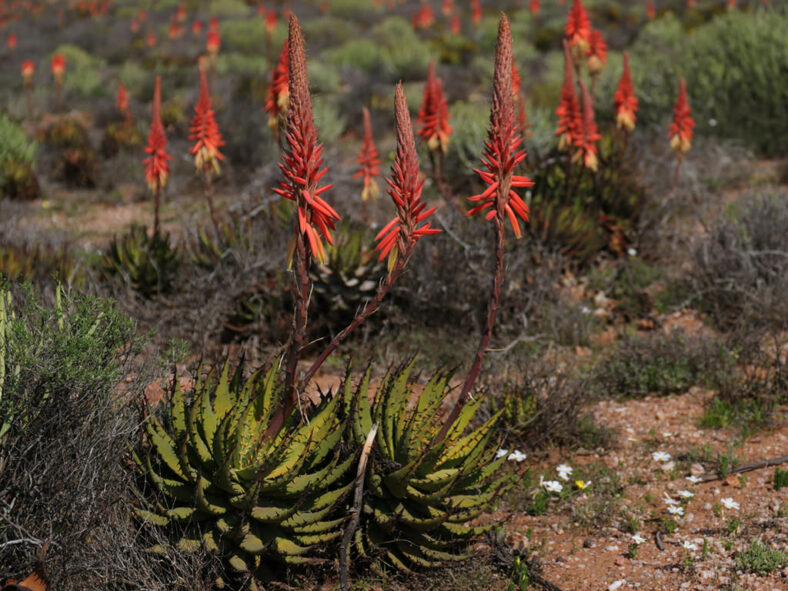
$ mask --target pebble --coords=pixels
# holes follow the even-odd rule
[[[626,580],[624,579],[623,579],[615,581],[608,586],[608,591],[616,591],[622,587],[625,584]]]
[[[590,538],[588,538],[584,540],[583,545],[584,548],[593,548],[597,546],[596,542]]]
[[[705,473],[705,469],[701,464],[695,463],[690,466],[690,473],[695,476],[699,476]]]

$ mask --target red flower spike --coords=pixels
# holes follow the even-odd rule
[[[668,136],[671,140],[670,146],[680,157],[687,153],[690,149],[695,123],[691,115],[691,110],[687,100],[686,91],[686,85],[683,76],[680,80],[680,86],[678,98],[674,108],[674,114],[673,121],[669,126],[669,132]]]
[[[116,97],[116,108],[127,120],[131,120],[130,108],[128,94],[126,87],[121,83],[118,85],[118,89]]]
[[[450,16],[454,13],[454,0],[443,0],[441,5],[441,9],[443,16],[448,18]]]
[[[525,151],[521,146],[523,141],[517,130],[513,97],[512,78],[512,38],[508,19],[502,14],[499,25],[494,74],[492,103],[488,136],[481,161],[486,170],[475,170],[487,186],[483,193],[469,197],[470,201],[477,204],[466,213],[470,216],[484,211],[488,220],[498,218],[501,224],[508,218],[516,237],[521,238],[521,231],[517,217],[528,222],[529,209],[522,199],[513,189],[529,187],[534,184],[528,177],[514,175],[514,168],[525,159]]]
[[[357,162],[360,168],[353,176],[353,178],[363,177],[363,187],[361,195],[364,202],[371,198],[376,200],[379,190],[378,185],[373,179],[380,176],[380,170],[379,168],[381,161],[373,139],[371,123],[369,111],[366,107],[362,107],[363,115],[364,134],[361,148],[357,157]]]
[[[578,64],[581,59],[585,55],[589,48],[590,43],[591,27],[590,20],[581,0],[574,0],[568,16],[567,22],[565,26],[565,35],[573,56]]]
[[[448,150],[449,139],[453,131],[448,122],[450,117],[446,100],[443,93],[442,81],[434,74],[434,63],[430,62],[421,108],[417,120],[420,126],[418,133],[422,140],[427,142],[428,148],[433,152],[441,151],[445,154]]]
[[[58,53],[52,57],[51,64],[51,69],[53,76],[57,81],[61,80],[65,72],[66,62],[65,58],[62,54]]]
[[[414,29],[429,29],[435,22],[435,15],[429,3],[423,2],[413,15],[411,21],[411,23]]]
[[[564,40],[564,80],[561,91],[561,100],[556,112],[559,118],[558,128],[555,135],[559,137],[559,149],[564,150],[575,144],[582,124],[580,108],[576,94],[574,81],[573,64],[568,44]]]
[[[407,103],[401,83],[398,83],[395,92],[395,113],[397,140],[395,157],[391,170],[391,179],[386,179],[389,186],[388,191],[397,210],[397,216],[384,226],[375,239],[379,241],[376,250],[380,251],[379,261],[389,256],[389,270],[391,270],[400,254],[409,257],[416,243],[422,236],[440,233],[441,230],[430,227],[430,223],[424,221],[435,211],[435,207],[425,211],[426,204],[420,200],[424,181],[419,179],[419,168],[414,135]]]
[[[614,108],[616,116],[616,127],[625,129],[629,132],[634,130],[638,105],[638,101],[634,93],[634,89],[630,73],[628,52],[624,52],[624,64],[622,74],[616,90],[614,94]]]
[[[540,12],[541,6],[540,0],[530,0],[529,4],[529,8],[533,16],[538,16],[539,12]]]
[[[192,24],[191,28],[194,36],[199,36],[201,33],[203,29],[203,25],[201,21],[199,19],[195,19]]]
[[[277,16],[276,12],[273,8],[266,13],[265,22],[265,26],[266,32],[270,35],[272,34],[276,26]]]
[[[151,32],[149,32],[146,36],[146,44],[148,48],[152,48],[155,47],[157,39],[155,33]]]
[[[528,130],[527,116],[525,106],[526,104],[525,97],[522,91],[522,80],[517,65],[513,61],[512,66],[512,83],[515,102],[517,110],[518,129],[517,131],[525,137],[529,137],[532,135]]]
[[[20,71],[26,86],[30,85],[32,83],[32,79],[35,72],[35,63],[30,60],[24,60],[21,65]]]
[[[220,171],[219,160],[224,161],[224,156],[220,153],[219,149],[224,143],[216,121],[204,66],[199,68],[200,87],[199,97],[190,126],[189,140],[195,142],[189,152],[195,156],[195,166],[198,171],[208,172],[213,170],[217,175]]]
[[[210,55],[216,55],[220,49],[221,43],[221,39],[219,34],[217,30],[212,30],[208,32],[206,39],[206,49]]]
[[[279,124],[279,118],[287,112],[289,104],[289,91],[288,87],[289,69],[289,45],[287,39],[285,39],[277,64],[273,70],[271,76],[271,83],[269,86],[264,111],[269,114],[268,125],[273,129],[277,129]]]
[[[586,53],[589,73],[593,76],[601,72],[606,64],[608,49],[605,41],[601,32],[597,30],[592,30],[589,37],[589,48]]]
[[[602,136],[598,133],[594,117],[593,100],[582,78],[579,81],[583,104],[582,129],[577,136],[575,146],[580,149],[575,153],[575,159],[582,161],[583,165],[591,170],[596,171],[598,166],[597,148],[596,143]]]
[[[481,22],[482,18],[482,11],[481,0],[470,0],[471,10],[471,19],[473,24],[478,26]]]
[[[646,5],[646,15],[649,20],[654,19],[656,15],[656,9],[653,0],[647,0]]]
[[[7,39],[7,45],[10,51],[12,51],[12,52],[16,49],[17,45],[17,37],[15,33],[10,33]]]
[[[285,177],[273,191],[297,203],[299,231],[303,233],[312,255],[321,263],[327,259],[320,233],[329,244],[333,244],[331,233],[340,217],[319,195],[330,189],[331,185],[319,186],[319,182],[328,169],[322,166],[322,146],[318,141],[313,115],[308,83],[304,43],[297,18],[293,14],[289,21],[289,108],[287,114],[286,138],[280,169]]]
[[[164,128],[161,119],[161,79],[158,75],[155,82],[152,119],[147,144],[145,151],[149,156],[143,160],[146,181],[152,192],[157,193],[166,185],[169,174],[169,168],[168,161],[172,159],[166,150],[167,141]]]
[[[461,32],[461,23],[459,15],[455,12],[452,16],[450,22],[450,30],[452,34],[457,35]]]

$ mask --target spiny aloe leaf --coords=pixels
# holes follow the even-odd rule
[[[142,521],[145,522],[151,523],[158,526],[164,526],[169,525],[170,521],[168,517],[149,511],[137,508],[136,507],[133,511],[136,517]]]
[[[298,509],[297,505],[279,506],[269,504],[266,506],[258,506],[253,508],[250,514],[253,519],[263,523],[278,523],[294,514]]]
[[[177,456],[175,443],[172,439],[166,432],[155,416],[150,415],[146,421],[146,430],[150,444],[155,448],[158,455],[164,462],[169,469],[176,475],[184,479],[186,478],[181,469],[179,461]]]

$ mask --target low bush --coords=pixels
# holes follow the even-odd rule
[[[33,165],[35,161],[36,145],[27,135],[22,128],[5,114],[0,112],[0,190],[3,196],[24,199],[32,199],[38,196],[40,189],[33,170]]]

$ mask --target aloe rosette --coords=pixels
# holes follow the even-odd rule
[[[352,439],[360,446],[375,423],[379,425],[365,478],[365,494],[360,527],[355,536],[355,547],[360,554],[394,566],[401,570],[435,567],[447,562],[467,558],[465,550],[472,539],[488,529],[490,525],[474,525],[470,522],[485,511],[513,483],[511,474],[498,472],[506,458],[496,458],[495,425],[502,413],[498,412],[478,428],[467,430],[481,402],[481,396],[467,403],[444,439],[435,441],[442,425],[441,406],[449,386],[450,373],[437,373],[424,386],[422,392],[416,396],[411,378],[413,363],[387,372],[370,404],[370,372],[365,373],[356,388],[346,379],[344,389],[345,405]]]
[[[309,421],[300,422],[297,412],[290,416],[283,429],[270,440],[264,435],[281,395],[278,366],[258,370],[244,381],[240,367],[231,374],[227,362],[218,377],[215,371],[203,378],[197,377],[188,400],[178,385],[174,385],[164,422],[151,414],[145,425],[149,452],[146,457],[135,456],[140,470],[159,494],[147,497],[137,514],[141,520],[184,533],[176,544],[185,551],[202,548],[222,556],[234,572],[255,574],[273,562],[295,564],[320,561],[315,548],[340,536],[342,519],[335,519],[332,511],[352,485],[352,481],[344,478],[355,457],[341,455],[342,424],[338,415],[341,397],[327,398],[311,408]]]

